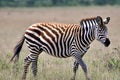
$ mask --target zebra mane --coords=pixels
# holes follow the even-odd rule
[[[96,19],[96,17],[92,17],[90,18],[86,18],[81,20],[80,23],[82,26],[83,24],[83,22],[88,21],[93,21],[91,20],[95,21]]]

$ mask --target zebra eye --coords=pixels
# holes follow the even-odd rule
[[[101,33],[102,29],[101,28],[98,29]]]

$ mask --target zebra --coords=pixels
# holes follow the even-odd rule
[[[32,61],[32,67],[33,75],[36,76],[37,74],[37,62],[39,54],[44,51],[44,52],[56,57],[61,58],[73,57],[75,60],[73,69],[73,73],[74,73],[71,79],[71,80],[75,80],[76,73],[80,64],[85,74],[86,78],[86,80],[90,80],[90,78],[88,74],[87,66],[83,60],[82,58],[87,51],[90,47],[90,45],[95,39],[102,43],[106,47],[108,47],[110,45],[110,41],[108,37],[108,32],[106,24],[108,24],[110,20],[110,17],[108,17],[103,20],[101,16],[95,16],[97,17],[86,18],[81,20],[80,23],[81,24],[68,24],[50,23],[39,23],[33,24],[27,29],[26,30],[23,36],[19,42],[17,44],[14,49],[14,54],[10,61],[12,61],[17,62],[19,58],[19,54],[22,48],[22,46],[24,42],[25,41],[27,45],[30,52],[30,53],[24,60],[24,69],[22,79],[25,80],[27,75],[29,65]]]

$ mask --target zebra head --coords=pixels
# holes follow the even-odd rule
[[[110,17],[108,17],[104,20],[101,20],[103,19],[99,16],[97,16],[96,19],[96,21],[98,25],[96,27],[96,31],[95,29],[96,33],[95,32],[96,36],[96,39],[105,45],[105,47],[108,47],[110,45],[110,41],[108,37],[107,27],[106,24],[108,24],[110,20]]]

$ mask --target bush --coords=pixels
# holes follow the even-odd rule
[[[114,4],[119,5],[120,5],[120,0],[0,0],[0,7],[32,7],[47,6],[73,6],[82,5],[86,6],[93,5],[116,5]]]
[[[119,46],[118,48],[114,48],[112,53],[107,53],[109,54],[105,55],[104,62],[105,60],[105,67],[109,70],[107,71],[115,70],[119,70],[120,72],[120,52],[119,48],[120,50]]]

